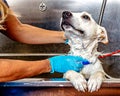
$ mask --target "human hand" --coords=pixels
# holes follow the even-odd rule
[[[59,55],[61,56],[56,56],[49,58],[49,59],[51,66],[51,73],[57,72],[62,73],[64,73],[68,71],[69,70],[73,70],[78,72],[82,70],[80,69],[82,69],[84,65],[89,64],[89,60],[88,62],[87,60],[83,58],[78,56],[64,55]]]

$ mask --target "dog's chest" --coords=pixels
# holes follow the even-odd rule
[[[90,62],[91,62],[91,64],[85,65],[84,66],[84,67],[81,72],[83,73],[81,74],[84,74],[86,78],[90,78],[88,77],[95,72],[100,70],[101,72],[102,68],[101,63],[97,57],[97,55],[100,53],[98,52],[97,51],[98,42],[97,39],[91,40],[87,40],[89,39],[85,40],[84,38],[84,40],[81,38],[76,38],[71,36],[71,38],[70,38],[68,43],[70,46],[70,52],[69,52],[71,55],[78,56],[82,57],[86,59]]]
[[[70,49],[69,53],[72,55],[77,56],[82,56],[82,57],[87,59],[87,58],[91,57],[91,51],[90,51],[87,49],[85,47],[80,40],[76,41],[78,40],[74,41],[69,41]]]
[[[81,73],[87,78],[89,78],[94,67],[94,65],[92,64],[88,64],[90,65],[85,65],[83,69],[82,69],[80,73]]]
[[[69,43],[70,49],[69,54],[73,55],[74,56],[80,56],[90,61],[91,62],[95,62],[95,61],[97,58],[98,53],[97,50],[97,45],[98,47],[97,41],[98,43],[97,39],[91,40],[79,38],[75,37],[77,38],[73,37],[71,37],[69,40],[68,45]]]
[[[99,64],[94,63],[96,64],[90,63],[92,64],[84,65],[84,67],[81,71],[82,74],[85,75],[86,78],[89,78],[90,75],[97,71],[98,68],[95,66]]]
[[[98,60],[94,63],[88,64],[89,65],[84,65],[84,67],[81,71],[80,73],[84,74],[86,78],[89,78],[90,75],[93,74],[98,71],[103,71],[103,69],[100,61],[97,59]]]

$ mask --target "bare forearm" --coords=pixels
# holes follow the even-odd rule
[[[43,29],[35,27],[30,25],[24,24],[21,25],[19,29],[20,29],[18,33],[15,35],[17,35],[16,38],[17,36],[16,40],[17,40],[24,43],[31,44],[42,44],[57,43],[63,43],[64,41],[64,37],[65,39],[63,32],[53,31]]]
[[[12,12],[10,13],[9,13],[5,23],[7,31],[6,35],[11,38],[15,40],[23,43],[32,44],[39,44],[54,43],[63,43],[65,38],[64,36],[64,32],[53,31],[51,30],[47,30],[33,26],[27,24],[23,24],[18,20],[16,16],[14,16]]]
[[[0,59],[0,69],[1,67],[0,76],[0,82],[11,81],[11,80],[15,80],[27,77],[29,77],[43,73],[50,72],[51,68],[48,60],[34,61],[26,61],[16,60]]]

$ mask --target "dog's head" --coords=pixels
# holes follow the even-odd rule
[[[65,10],[62,14],[61,25],[62,30],[65,31],[66,38],[68,39],[72,38],[70,37],[72,36],[76,38],[78,38],[78,37],[83,39],[84,40],[92,39],[96,38],[100,41],[99,42],[105,43],[104,44],[108,43],[108,40],[107,33],[104,27],[99,26],[92,17],[89,13],[85,12],[78,13],[74,13],[66,11]]]

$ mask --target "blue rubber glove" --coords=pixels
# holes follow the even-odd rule
[[[57,56],[49,58],[49,59],[51,66],[51,73],[57,72],[62,73],[64,73],[68,71],[69,70],[73,70],[78,72],[82,69],[84,65],[89,64],[89,60],[88,62],[87,60],[82,58],[82,57],[77,56],[65,55],[59,55],[61,56]]]

